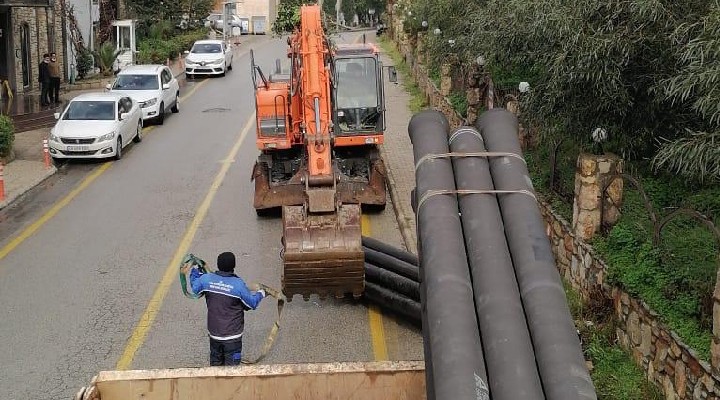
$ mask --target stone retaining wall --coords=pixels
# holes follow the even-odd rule
[[[643,302],[633,298],[622,290],[607,284],[607,266],[595,253],[592,247],[574,235],[571,225],[552,209],[549,204],[541,200],[540,209],[546,224],[559,271],[566,281],[586,299],[598,291],[611,300],[619,325],[616,333],[619,343],[632,354],[634,359],[646,372],[647,378],[661,388],[667,399],[720,399],[720,379],[713,374],[710,364],[699,359],[694,351],[682,342],[680,338],[660,321],[658,314],[654,312]],[[429,77],[427,69],[416,61],[417,57],[415,52],[418,47],[403,33],[401,21],[395,19],[391,30],[400,53],[410,67],[413,77],[422,92],[427,96],[430,106],[444,113],[453,127],[461,126],[465,120],[454,111],[451,105]]]
[[[613,302],[615,315],[621,325],[616,332],[619,343],[626,349],[630,351],[636,363],[643,367],[649,380],[661,387],[667,399],[720,399],[720,380],[712,374],[711,366],[706,362],[700,361],[695,352],[690,348],[673,332],[659,321],[659,316],[644,303],[632,297],[622,290],[607,284],[607,266],[595,253],[592,247],[575,236],[569,223],[552,209],[548,203],[540,201],[540,209],[547,226],[552,247],[560,273],[567,282],[585,298],[599,290]]]

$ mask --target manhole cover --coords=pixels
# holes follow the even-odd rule
[[[216,108],[211,108],[203,110],[202,112],[205,113],[219,113],[231,111],[232,110],[228,108],[218,107],[214,107]]]

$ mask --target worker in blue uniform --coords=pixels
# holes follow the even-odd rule
[[[210,344],[210,365],[214,366],[231,365],[237,365],[241,364],[242,344],[242,337],[244,329],[244,315],[245,311],[256,309],[267,293],[262,289],[255,291],[250,290],[243,279],[234,274],[236,260],[233,252],[222,252],[217,259],[218,271],[210,273],[202,273],[196,265],[185,264],[182,268],[182,272],[187,275],[193,292],[197,295],[204,294],[208,311],[207,318],[207,326]]]

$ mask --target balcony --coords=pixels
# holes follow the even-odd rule
[[[35,7],[46,7],[50,5],[50,0],[0,0],[0,6],[14,6]]]

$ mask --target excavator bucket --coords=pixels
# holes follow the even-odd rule
[[[307,300],[311,294],[318,294],[321,298],[331,295],[342,297],[349,293],[358,298],[364,292],[364,256],[361,240],[361,210],[359,204],[348,204],[340,206],[337,212],[323,213],[307,213],[305,206],[283,206],[283,219],[284,267],[282,282],[284,293],[290,301],[293,295],[300,294]]]

